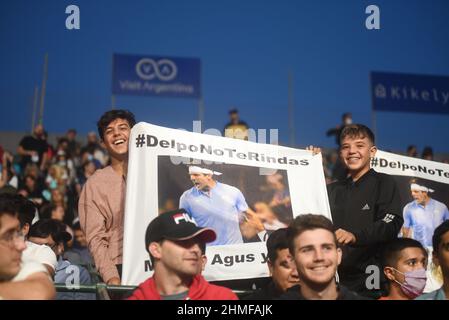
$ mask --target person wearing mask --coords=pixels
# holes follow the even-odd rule
[[[422,294],[427,282],[426,271],[428,255],[427,252],[420,242],[413,239],[405,238],[398,238],[386,244],[383,254],[383,271],[388,282],[387,285],[388,295],[382,297],[378,300],[410,300],[415,298]]]

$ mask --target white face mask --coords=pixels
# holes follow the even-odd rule
[[[349,118],[345,119],[345,125],[349,125],[352,124],[352,118]]]
[[[39,156],[37,155],[33,155],[31,158],[32,162],[37,163],[39,160]]]

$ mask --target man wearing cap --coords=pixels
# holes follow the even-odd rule
[[[243,237],[250,238],[258,234],[261,240],[266,232],[262,223],[255,213],[249,208],[241,191],[235,187],[217,181],[212,177],[222,174],[208,168],[199,166],[189,166],[189,172],[190,178],[194,186],[190,189],[184,192],[181,197],[179,207],[185,209],[188,214],[196,220],[199,226],[214,228],[217,234],[217,239],[208,245],[220,245],[239,244],[243,243]]]
[[[402,230],[403,236],[415,239],[421,242],[424,247],[432,247],[432,236],[436,227],[449,218],[449,212],[446,205],[436,200],[431,198],[429,194],[435,191],[426,186],[425,183],[414,178],[411,182],[411,194],[414,200],[406,205],[403,210],[404,222]]]
[[[204,260],[205,244],[216,240],[216,233],[212,229],[198,227],[194,220],[184,210],[182,209],[159,214],[147,227],[145,238],[145,246],[150,255],[150,259],[154,270],[153,276],[141,284],[133,293],[129,300],[237,300],[237,296],[228,288],[209,284],[201,275]]]

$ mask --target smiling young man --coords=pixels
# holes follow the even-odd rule
[[[338,245],[334,231],[334,227],[331,221],[322,215],[307,214],[296,217],[287,230],[287,235],[290,253],[293,257],[296,266],[300,284],[292,287],[284,294],[279,298],[283,300],[363,300],[364,298],[349,290],[345,287],[336,283],[336,276],[337,268],[342,259],[342,253]]]
[[[343,260],[339,267],[340,282],[352,290],[364,295],[378,298],[381,294],[379,281],[370,282],[371,266],[376,266],[380,271],[380,249],[384,243],[396,239],[403,222],[399,191],[393,178],[385,174],[379,173],[370,168],[370,162],[377,150],[374,135],[368,127],[358,124],[350,124],[343,129],[340,136],[340,157],[342,162],[348,170],[349,176],[344,180],[338,181],[328,186],[328,193],[333,222],[337,229],[336,234],[338,243],[342,246]]]
[[[94,259],[95,264],[104,282],[114,285],[120,285],[123,245],[124,219],[124,212],[127,168],[128,164],[128,143],[130,132],[136,121],[132,113],[124,110],[112,110],[103,114],[97,124],[99,134],[111,160],[111,164],[103,169],[96,171],[86,182],[81,192],[78,206],[79,212],[80,224],[87,238],[89,249]]]
[[[228,288],[209,284],[201,275],[205,261],[204,256],[207,243],[215,240],[217,234],[211,229],[198,227],[195,222],[184,210],[181,209],[160,214],[149,225],[146,231],[145,242],[146,249],[149,252],[154,271],[153,276],[141,284],[133,293],[129,300],[237,300],[237,296]]]

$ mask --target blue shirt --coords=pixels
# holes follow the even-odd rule
[[[422,245],[428,247],[432,246],[432,237],[435,229],[443,222],[449,219],[449,211],[445,204],[442,203],[431,198],[426,206],[419,204],[415,201],[409,203],[403,208],[404,224],[404,228],[412,228],[413,232],[413,238],[421,242]]]
[[[57,266],[55,272],[54,282],[58,284],[75,285],[92,285],[91,277],[88,271],[84,267],[76,265],[72,265],[69,261],[59,258]],[[56,300],[95,300],[97,296],[93,293],[80,292],[74,289],[73,292],[58,292],[56,295]]]
[[[194,187],[184,192],[180,199],[180,208],[184,208],[187,212],[196,222],[201,227],[208,227],[214,229],[217,235],[217,239],[207,245],[223,245],[243,243],[243,239],[241,234],[239,225],[242,218],[242,213],[249,208],[241,191],[234,187],[223,183],[216,182],[216,186],[210,189],[208,193],[201,191]]]
[[[414,299],[417,300],[447,300],[442,286],[440,289],[424,294]]]

